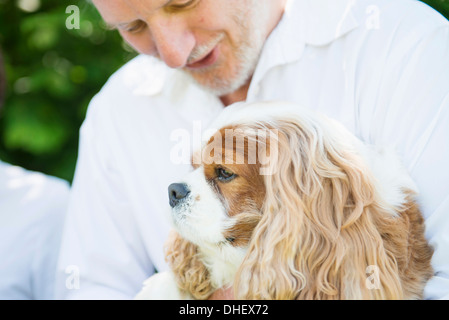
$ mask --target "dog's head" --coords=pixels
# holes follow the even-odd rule
[[[261,103],[250,105],[238,105],[230,108],[212,125],[218,128],[203,147],[193,158],[193,171],[183,180],[169,186],[169,196],[174,226],[180,235],[198,247],[237,248],[245,251],[234,285],[240,296],[247,298],[297,299],[304,291],[309,299],[339,294],[342,278],[354,290],[363,290],[367,266],[375,265],[384,270],[397,268],[390,265],[385,253],[378,250],[383,244],[382,238],[376,229],[373,212],[383,212],[386,219],[391,218],[389,205],[379,198],[374,181],[361,155],[360,142],[339,125],[295,105],[284,103]],[[389,278],[386,271],[384,277],[392,296],[399,296],[398,279]],[[365,297],[376,292],[349,292],[347,297]],[[347,260],[350,249],[362,253]],[[300,290],[312,286],[317,290]]]
[[[184,180],[169,186],[169,199],[172,210],[173,221],[176,228],[184,237],[198,245],[221,245],[226,244],[242,247],[247,245],[253,230],[259,221],[262,213],[262,207],[265,196],[265,189],[264,176],[260,174],[262,168],[260,159],[266,156],[268,143],[265,136],[261,137],[249,132],[249,126],[224,126],[212,136],[202,150],[193,157],[193,171]]]

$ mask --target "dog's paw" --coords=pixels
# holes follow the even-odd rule
[[[176,283],[174,276],[171,272],[161,272],[163,273],[158,273],[145,280],[143,284],[143,287],[139,293],[135,296],[134,300],[181,300],[192,299],[189,295],[184,293],[180,291]]]

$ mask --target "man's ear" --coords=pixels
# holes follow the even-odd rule
[[[381,219],[390,224],[394,222],[384,211],[375,190],[373,177],[369,174],[361,158],[335,143],[315,125],[303,125],[292,121],[279,124],[279,155],[274,173],[265,177],[266,194],[262,211],[262,218],[254,231],[246,256],[237,274],[234,286],[236,299],[277,299],[281,300],[304,299],[402,299],[402,290],[395,260],[390,258],[392,254],[386,247],[376,225]],[[382,275],[382,290],[371,290],[365,286],[366,268],[370,265],[376,265]]]

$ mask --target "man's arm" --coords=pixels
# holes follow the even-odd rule
[[[361,134],[364,140],[379,145],[392,145],[397,148],[419,189],[419,200],[426,222],[426,237],[435,250],[432,262],[436,275],[428,284],[425,291],[425,297],[430,299],[449,298],[449,123],[449,22],[436,18],[436,13],[410,10],[411,18],[398,25],[389,43],[385,41],[385,51],[379,50],[374,52],[387,52],[386,56],[378,55],[379,64],[375,64],[368,78],[381,80],[367,81],[364,89],[372,93],[359,96],[374,97],[369,101],[360,101],[365,108],[361,114]]]
[[[441,109],[436,115],[434,124],[429,125],[429,131],[424,134],[429,134],[427,142],[421,153],[417,155],[417,160],[411,171],[412,176],[418,184],[420,191],[420,197],[419,197],[426,220],[426,235],[434,249],[434,255],[432,260],[432,264],[435,270],[435,276],[427,285],[425,291],[425,297],[429,299],[449,299],[449,169],[448,165],[449,161],[449,89],[448,93],[442,102]],[[448,72],[449,74],[449,64],[447,64]]]
[[[113,123],[108,118],[107,102],[97,96],[91,103],[88,114],[80,133],[80,150],[63,237],[57,273],[56,295],[57,299],[129,299],[134,297],[143,282],[154,268],[147,256],[128,201],[120,173],[115,167],[114,156],[112,152],[114,145],[108,145],[115,139],[111,135]]]

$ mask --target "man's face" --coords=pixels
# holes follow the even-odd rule
[[[117,29],[125,40],[140,53],[155,56],[164,61],[169,67],[182,69],[188,73],[201,85],[219,96],[231,93],[245,84],[250,79],[257,63],[264,41],[273,27],[273,13],[267,3],[271,1],[251,0],[92,0],[107,23]]]

